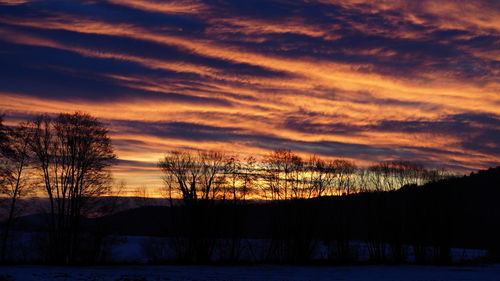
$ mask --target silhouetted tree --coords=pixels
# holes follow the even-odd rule
[[[262,186],[264,197],[271,200],[273,208],[273,227],[271,241],[268,253],[268,259],[281,262],[303,263],[310,260],[315,248],[318,212],[318,206],[306,200],[323,194],[327,185],[324,181],[329,177],[327,168],[323,162],[317,158],[313,157],[308,161],[304,161],[301,157],[288,150],[275,150],[264,158],[263,168],[264,185]]]
[[[291,190],[294,169],[302,164],[301,158],[294,154],[289,150],[277,150],[270,153],[265,157],[264,162],[265,166],[264,171],[264,176],[266,183],[262,188],[264,188],[264,196],[270,200],[283,200],[292,199],[293,197]]]
[[[30,145],[35,155],[35,163],[43,178],[43,186],[50,203],[49,236],[50,254],[52,261],[68,264],[76,261],[79,241],[80,227],[80,221],[89,199],[99,196],[109,190],[110,186],[111,175],[108,169],[116,159],[106,127],[94,117],[84,113],[77,112],[72,114],[61,113],[55,119],[46,115],[40,116],[28,124],[32,132]]]
[[[6,128],[3,133],[7,139],[4,144],[3,153],[3,158],[1,170],[1,178],[2,184],[0,189],[0,193],[6,195],[9,201],[9,205],[6,219],[2,235],[1,254],[1,260],[5,262],[7,248],[11,226],[14,218],[17,206],[17,202],[21,196],[23,196],[29,192],[33,182],[30,184],[28,175],[32,159],[29,147],[30,131],[23,123],[14,128]]]
[[[226,188],[224,203],[221,210],[224,214],[225,221],[222,225],[224,232],[227,236],[227,239],[222,239],[220,245],[220,254],[222,259],[228,262],[235,262],[240,260],[242,246],[241,243],[244,233],[245,222],[248,220],[246,206],[247,200],[247,196],[255,194],[255,187],[258,176],[255,172],[255,168],[256,161],[254,157],[250,156],[242,160],[234,157],[230,163],[225,188]]]
[[[216,240],[215,235],[216,230],[222,222],[217,213],[217,202],[225,201],[230,195],[227,183],[228,177],[233,171],[234,158],[218,151],[199,151],[195,153],[184,151],[172,151],[159,161],[158,165],[164,174],[163,178],[172,207],[176,199],[180,198],[184,204],[178,208],[179,213],[172,212],[175,225],[177,229],[176,238],[174,244],[179,258],[191,262],[207,262],[211,260]]]
[[[351,215],[348,211],[347,200],[346,198],[340,197],[335,200],[332,209],[332,213],[329,220],[331,226],[326,230],[328,233],[327,246],[329,247],[328,251],[332,260],[343,263],[351,261],[350,230]],[[357,191],[355,184],[357,167],[354,162],[342,159],[336,159],[328,163],[333,174],[333,181],[331,184],[331,194],[342,195],[349,195]]]
[[[344,195],[348,195],[354,192],[357,192],[354,185],[357,168],[355,163],[351,161],[341,159],[337,159],[332,161],[330,165],[332,168],[335,175],[335,184],[336,192],[333,194]]]
[[[304,164],[304,166],[308,183],[310,186],[309,191],[308,198],[316,197],[320,197],[326,195],[332,183],[334,175],[332,168],[327,162],[315,155],[312,155]]]
[[[213,151],[193,153],[185,151],[171,151],[157,164],[164,174],[163,178],[170,198],[179,198],[183,200],[186,205],[199,201],[212,201],[224,197],[224,191],[223,187],[233,160],[234,159],[221,152]]]

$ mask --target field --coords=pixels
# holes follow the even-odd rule
[[[74,281],[145,281],[178,280],[186,281],[215,280],[271,280],[298,280],[344,280],[431,281],[460,280],[482,281],[487,280],[500,280],[500,265],[493,265],[477,267],[447,267],[425,266],[357,266],[335,267],[309,267],[257,265],[255,266],[120,266],[84,267],[15,266],[0,267],[0,280],[19,281],[38,280],[43,281],[47,280]]]

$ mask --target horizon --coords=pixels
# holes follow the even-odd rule
[[[129,188],[148,187],[162,189],[161,172],[157,164],[166,152],[173,150],[222,150],[233,155],[262,157],[275,149],[289,149],[301,156],[314,154],[326,159],[340,158],[355,161],[360,167],[386,160],[407,160],[421,163],[428,167],[443,167],[463,174],[500,165],[500,4],[488,0],[470,2],[394,1],[375,3],[368,1],[343,2],[331,0],[305,1],[237,1],[229,2],[188,0],[172,2],[112,0],[103,2],[1,1],[0,6],[0,62],[0,111],[7,126],[29,120],[38,114],[82,111],[96,117],[107,126],[119,162],[112,169],[115,180],[126,182]]]

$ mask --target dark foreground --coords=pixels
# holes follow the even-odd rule
[[[375,280],[421,281],[464,280],[478,281],[487,280],[500,280],[500,265],[493,265],[473,267],[446,267],[405,265],[401,266],[357,266],[335,267],[307,267],[285,266],[259,265],[255,266],[111,266],[89,267],[60,267],[38,266],[14,266],[0,267],[0,280],[25,281],[30,280],[93,281],[120,281],[199,280],[317,280]]]

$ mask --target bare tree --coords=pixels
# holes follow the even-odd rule
[[[355,186],[355,179],[357,167],[353,162],[342,159],[337,159],[327,162],[327,165],[331,179],[328,185],[329,195],[337,195],[330,209],[333,214],[330,214],[329,225],[325,231],[327,234],[327,245],[330,258],[338,262],[349,262],[352,256],[350,245],[350,213],[347,212],[348,209],[345,203],[349,198],[341,197],[341,195],[350,195],[351,193],[356,191]]]
[[[337,190],[333,194],[344,195],[348,195],[352,193],[352,192],[356,192],[354,183],[354,179],[357,168],[354,162],[342,159],[334,159],[330,164],[331,169],[332,169],[335,175],[335,186]]]
[[[314,197],[320,197],[326,194],[330,185],[331,185],[333,177],[332,178],[333,173],[329,166],[326,162],[315,155],[312,155],[305,163],[305,170],[307,181],[310,186],[310,191],[309,198]]]
[[[172,151],[159,161],[158,166],[163,171],[166,190],[172,206],[174,206],[174,200],[181,199],[183,203],[180,207],[172,209],[180,212],[172,212],[172,218],[177,230],[174,246],[180,259],[195,262],[205,262],[210,260],[215,244],[214,233],[222,222],[217,215],[216,203],[225,201],[231,195],[227,193],[228,189],[228,175],[232,173],[235,159],[222,152],[214,151],[200,151],[196,153],[185,151]]]
[[[325,192],[332,176],[330,168],[325,162],[317,157],[311,156],[307,162],[289,150],[277,150],[268,154],[264,159],[262,175],[264,180],[263,190],[264,198],[271,200],[273,226],[271,239],[268,251],[268,259],[283,262],[307,262],[311,258],[315,247],[319,207],[313,202],[304,199],[322,196]]]
[[[220,151],[200,151],[199,156],[201,172],[199,177],[201,190],[202,200],[225,200],[227,196],[226,191],[227,178],[229,174],[233,173],[235,158],[231,157]]]
[[[255,194],[255,183],[258,177],[255,158],[251,156],[242,160],[236,157],[232,157],[227,170],[227,175],[224,194],[224,198],[221,210],[226,222],[222,225],[227,239],[221,239],[218,246],[219,254],[224,261],[235,262],[239,260],[241,256],[243,233],[247,219],[247,196]]]
[[[195,153],[184,151],[170,151],[164,158],[159,161],[158,166],[164,173],[163,179],[167,190],[167,193],[171,199],[178,198],[183,200],[185,204],[190,204],[197,201],[213,201],[217,199],[222,199],[226,196],[224,187],[226,183],[227,177],[233,167],[234,159],[219,151],[201,151]]]
[[[266,183],[263,187],[266,199],[277,200],[283,200],[305,198],[310,196],[309,186],[304,172],[305,170],[305,166],[302,158],[288,150],[275,150],[267,155],[264,160],[265,167],[263,175]]]
[[[42,176],[44,189],[49,199],[50,205],[50,219],[49,223],[50,231],[51,258],[56,262],[69,263],[75,262],[78,246],[80,219],[86,207],[89,198],[93,198],[105,193],[110,188],[111,174],[107,168],[111,166],[116,158],[110,139],[107,135],[108,131],[96,118],[84,113],[78,113],[71,114],[60,113],[55,119],[44,115],[29,123],[32,132],[31,147],[36,157],[36,165]]]
[[[6,195],[10,202],[7,217],[2,235],[1,261],[4,261],[6,256],[7,243],[9,238],[10,230],[15,214],[18,199],[28,193],[33,183],[30,184],[28,175],[31,162],[31,156],[29,146],[30,132],[25,124],[21,124],[17,127],[7,129],[8,146],[4,151],[4,162],[2,166],[2,172],[3,183],[0,190],[0,193]]]
[[[428,170],[418,163],[407,161],[383,161],[361,170],[360,175],[364,191],[377,192],[372,197],[372,204],[374,204],[373,212],[367,214],[369,223],[369,239],[368,244],[373,259],[379,260],[386,259],[386,248],[389,244],[391,252],[391,258],[393,262],[403,262],[406,258],[406,253],[402,237],[407,230],[409,222],[406,221],[408,208],[405,208],[403,202],[393,200],[397,194],[389,191],[395,191],[403,187],[414,186],[426,183],[430,178]],[[394,212],[389,208],[397,208],[389,206],[398,206],[400,203],[399,212]]]
[[[252,155],[242,160],[236,159],[232,162],[231,172],[229,175],[230,188],[233,200],[238,201],[246,201],[248,195],[256,195],[256,188],[259,177],[256,159]]]
[[[1,163],[0,170],[0,186],[3,190],[5,184],[7,183],[8,174],[7,169],[8,157],[7,157],[11,152],[8,129],[3,123],[3,116],[0,115],[0,165]]]

